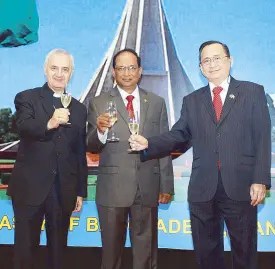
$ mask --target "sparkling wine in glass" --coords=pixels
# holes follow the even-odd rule
[[[128,124],[131,134],[138,134],[139,130],[139,123],[135,122],[129,122]]]
[[[114,112],[111,113],[109,112],[111,124],[113,126],[117,120],[117,112],[112,111]]]
[[[114,126],[118,119],[117,116],[117,110],[115,101],[111,100],[107,102],[106,112],[108,113],[111,121],[111,137],[107,138],[107,141],[112,142],[118,142],[119,140],[120,139],[116,137],[114,130]]]
[[[130,131],[132,135],[140,133],[139,132],[139,116],[137,111],[136,111],[133,116],[134,117],[129,116],[128,119],[128,126]],[[128,149],[129,152],[136,151],[133,149]]]
[[[71,102],[72,98],[72,97],[71,93],[64,92],[63,94],[62,92],[61,98],[61,102],[63,106],[63,107],[67,109],[69,106]],[[68,124],[72,124],[69,122],[65,123]]]
[[[68,108],[69,104],[70,105],[72,97],[70,93],[63,93],[61,96],[61,102],[64,108]]]

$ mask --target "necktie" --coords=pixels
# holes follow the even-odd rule
[[[216,115],[217,121],[219,121],[221,116],[222,110],[222,101],[220,95],[220,94],[223,89],[222,87],[218,86],[213,89],[213,104]],[[220,160],[218,160],[218,167],[220,171]]]
[[[126,108],[128,112],[130,118],[134,119],[135,118],[133,106],[133,102],[132,102],[134,98],[134,96],[132,95],[128,95],[126,98],[128,102]]]
[[[214,94],[213,100],[213,104],[216,115],[217,121],[219,121],[221,116],[222,110],[222,101],[220,95],[220,94],[223,89],[222,87],[218,86],[213,89],[213,96]]]

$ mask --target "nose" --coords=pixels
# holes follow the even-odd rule
[[[60,69],[58,69],[57,74],[60,78],[62,75],[62,70]]]
[[[63,75],[63,70],[60,68],[56,68],[54,71],[55,76],[60,77]]]
[[[124,75],[128,76],[130,73],[129,69],[127,67],[124,72]]]
[[[215,66],[216,65],[213,59],[211,57],[210,62],[210,67]]]

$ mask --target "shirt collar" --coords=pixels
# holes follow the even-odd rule
[[[219,86],[222,87],[224,92],[227,92],[228,90],[231,78],[229,75],[220,85],[218,85]],[[217,87],[217,85],[216,85],[215,85],[211,82],[209,82],[209,85],[211,93],[212,93],[214,88]]]
[[[137,85],[135,89],[131,94],[129,94],[124,90],[117,85],[118,90],[120,93],[123,100],[127,100],[126,97],[130,95],[133,95],[136,100],[138,101],[139,99],[139,89]]]
[[[61,98],[62,93],[61,95],[61,93],[54,92],[53,97],[60,98]]]
[[[48,84],[49,83],[45,83],[44,86],[46,90],[48,93],[49,94],[53,95],[53,97],[60,98],[62,94],[62,92],[56,92],[51,89]]]

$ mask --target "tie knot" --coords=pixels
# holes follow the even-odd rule
[[[218,86],[216,87],[214,87],[213,92],[214,95],[219,95],[223,89],[222,87]]]
[[[134,98],[134,96],[133,95],[129,95],[125,98],[129,101],[127,102],[132,102]]]

